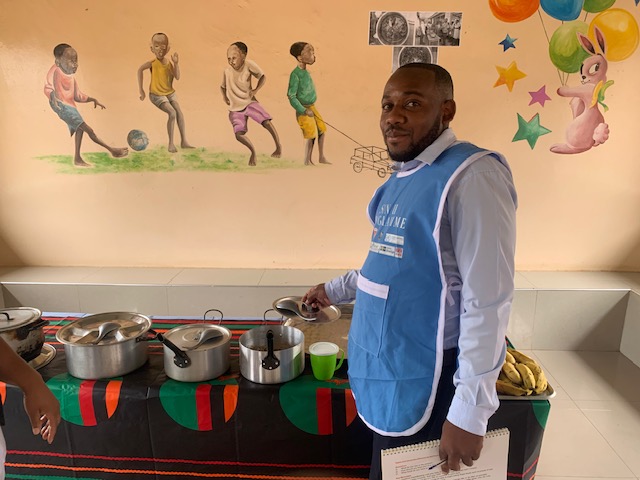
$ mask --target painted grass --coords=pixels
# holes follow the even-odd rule
[[[58,173],[87,175],[107,173],[143,172],[200,171],[239,172],[257,173],[277,169],[289,169],[304,168],[303,162],[284,158],[277,159],[265,154],[257,154],[257,167],[248,167],[249,154],[209,150],[202,148],[180,150],[176,153],[169,153],[166,148],[160,146],[140,152],[130,151],[129,156],[122,158],[114,158],[105,152],[88,152],[82,154],[83,159],[94,167],[74,167],[72,155],[47,155],[36,158],[56,164]]]

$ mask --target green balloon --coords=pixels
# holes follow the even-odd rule
[[[587,12],[591,13],[595,13],[600,12],[607,9],[613,5],[616,0],[584,0],[583,9]]]
[[[568,73],[574,73],[579,71],[582,63],[589,55],[582,47],[577,36],[577,31],[587,35],[588,31],[588,24],[584,22],[576,20],[562,24],[553,34],[549,44],[549,55],[552,62],[559,70]]]

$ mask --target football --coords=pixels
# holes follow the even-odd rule
[[[129,132],[127,136],[127,143],[132,149],[136,151],[140,151],[144,150],[148,146],[149,142],[147,135],[143,131],[134,129]]]

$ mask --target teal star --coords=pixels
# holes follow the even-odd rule
[[[519,114],[517,114],[518,120],[518,130],[512,140],[512,142],[523,140],[527,140],[532,150],[533,149],[539,137],[552,131],[540,125],[539,113],[536,113],[529,122],[525,121],[523,117]]]
[[[508,34],[507,34],[504,40],[498,43],[502,45],[503,45],[503,52],[508,50],[510,48],[516,48],[514,43],[517,39],[513,38]]]

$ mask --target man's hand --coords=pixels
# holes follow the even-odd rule
[[[332,305],[332,303],[328,296],[327,296],[324,284],[318,284],[310,289],[302,298],[302,301],[306,304],[312,306],[312,307],[321,309]]]
[[[312,110],[307,108],[306,110],[305,108],[305,115],[306,115],[310,117],[314,117],[314,114]]]
[[[89,98],[88,101],[93,102],[94,106],[94,109],[98,107],[98,106],[102,108],[100,109],[104,109],[107,108],[96,99],[94,98]]]
[[[46,385],[38,374],[38,378],[28,384],[24,388],[24,407],[30,421],[34,435],[39,435],[51,445],[56,435],[57,428],[61,421],[60,407],[58,401]]]
[[[174,52],[172,55],[171,59],[174,64],[177,65],[179,61],[179,57],[178,52]]]
[[[467,466],[472,466],[474,461],[478,459],[483,446],[483,436],[475,435],[460,428],[445,420],[443,427],[440,445],[440,458],[448,460],[441,467],[442,471],[446,474],[451,470],[456,471],[460,470],[460,460]]]

